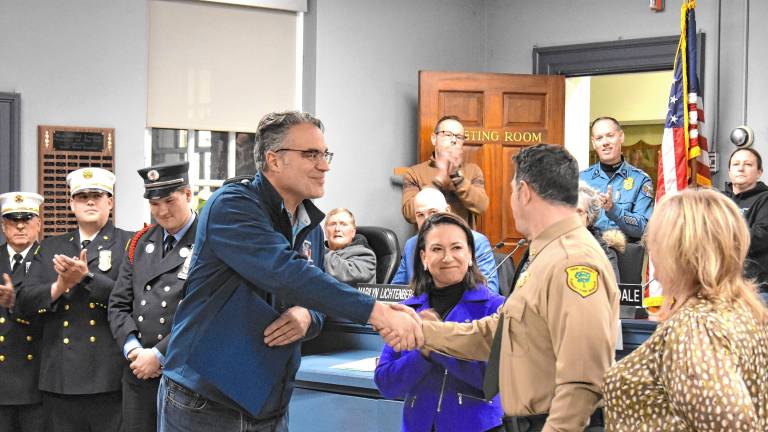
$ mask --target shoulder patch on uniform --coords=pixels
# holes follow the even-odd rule
[[[566,272],[567,284],[570,289],[578,294],[583,298],[585,298],[597,291],[598,285],[598,271],[590,267],[581,265],[566,267]]]
[[[645,182],[642,187],[641,189],[643,194],[650,198],[654,198],[654,191],[653,186],[651,182]]]

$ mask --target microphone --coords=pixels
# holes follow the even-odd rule
[[[512,251],[508,254],[496,265],[494,269],[489,276],[489,277],[497,273],[499,269],[507,260],[511,258],[514,253],[521,247],[527,243],[527,239],[520,239],[516,244]]]
[[[480,255],[475,257],[475,261],[478,262],[482,259],[484,259],[489,255],[493,254],[496,251],[504,246],[504,243],[505,242],[501,241],[497,243],[491,248]]]

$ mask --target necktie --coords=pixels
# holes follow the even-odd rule
[[[23,257],[19,254],[17,253],[13,255],[12,273],[14,273],[19,266],[23,260]]]
[[[86,249],[89,244],[92,241],[90,240],[83,240],[81,243],[82,249]]]
[[[170,253],[170,252],[173,248],[175,243],[175,239],[173,236],[169,235],[165,238],[164,243],[163,257],[164,257]]]
[[[485,398],[489,400],[499,393],[499,373],[500,351],[504,325],[504,315],[502,311],[499,315],[498,325],[494,334],[490,355],[488,360],[483,382],[483,390]]]

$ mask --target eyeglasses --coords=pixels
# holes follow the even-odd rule
[[[274,151],[277,153],[284,151],[293,151],[301,153],[303,157],[317,164],[322,158],[329,165],[333,159],[334,153],[326,151],[322,152],[318,150],[303,150],[287,148],[282,148]]]
[[[437,130],[436,135],[440,135],[449,139],[450,140],[454,138],[455,138],[457,142],[459,142],[463,143],[466,139],[464,135],[451,132],[452,131],[443,130],[442,131],[438,131]]]

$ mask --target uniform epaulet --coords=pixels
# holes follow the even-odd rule
[[[136,233],[130,241],[128,250],[129,260],[132,265],[134,261],[134,256],[136,247],[138,243],[141,238],[147,231],[155,226],[155,224],[148,225],[146,223],[143,228]]]

